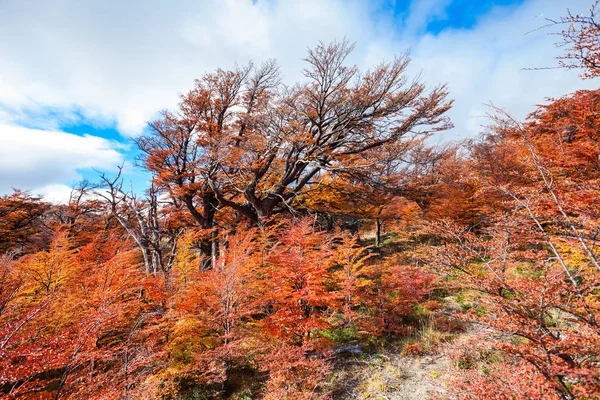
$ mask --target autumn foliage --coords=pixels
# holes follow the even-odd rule
[[[542,105],[522,123],[500,109],[492,109],[491,126],[476,139],[431,148],[425,139],[452,126],[446,115],[452,104],[444,86],[431,88],[407,77],[408,56],[401,56],[363,73],[346,62],[353,46],[345,41],[318,45],[306,56],[305,80],[292,87],[283,85],[275,62],[216,71],[199,78],[174,111],[165,111],[136,142],[152,179],[146,193],[129,191],[120,176],[101,175],[97,184],[84,183],[74,189],[67,205],[50,204],[22,190],[0,197],[0,397],[10,399],[206,399],[210,398],[325,399],[335,395],[334,372],[349,351],[364,355],[403,342],[403,355],[418,356],[436,349],[413,339],[426,320],[446,327],[447,338],[466,329],[479,332],[472,341],[449,349],[454,372],[445,378],[452,396],[468,399],[595,399],[600,395],[600,262],[597,252],[600,221],[600,90],[579,91]],[[590,17],[569,16],[563,22],[570,25],[563,35],[572,49],[563,60],[584,68],[587,78],[596,76],[595,6]]]
[[[495,379],[488,379],[481,372],[481,357],[468,368],[469,381],[482,390],[501,390],[498,398],[593,398],[600,390],[597,359],[600,338],[598,332],[600,270],[595,249],[596,245],[598,192],[593,188],[599,177],[596,121],[599,93],[595,91],[582,91],[540,108],[524,125],[500,114],[489,136],[472,144],[472,152],[464,164],[477,172],[478,192],[498,205],[480,215],[477,226],[466,225],[459,220],[435,221],[431,227],[444,239],[444,245],[438,248],[431,260],[445,276],[450,277],[449,286],[477,293],[478,310],[467,313],[464,318],[491,329],[499,337],[489,345],[496,365],[483,368]],[[515,374],[528,376],[533,385],[518,385],[520,379],[509,378]]]

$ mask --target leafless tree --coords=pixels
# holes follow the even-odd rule
[[[160,214],[161,203],[159,199],[159,193],[154,184],[150,186],[145,197],[140,199],[132,189],[127,190],[123,189],[124,182],[122,178],[122,167],[119,167],[119,171],[115,177],[109,178],[103,172],[100,176],[102,182],[98,187],[96,193],[105,200],[112,214],[140,248],[144,262],[145,268],[148,273],[154,273],[161,272],[166,275],[170,270],[175,259],[177,239],[180,232],[167,232],[164,225],[164,219]]]

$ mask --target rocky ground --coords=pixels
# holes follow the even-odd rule
[[[339,383],[339,388],[334,395],[336,399],[368,399],[395,400],[448,399],[444,378],[449,373],[450,361],[448,355],[442,350],[438,355],[408,356],[389,353],[345,360],[341,368],[336,372],[336,379]]]
[[[463,332],[448,335],[430,327],[422,330],[418,335],[418,342],[401,342],[394,346],[389,346],[373,354],[363,354],[351,353],[339,359],[334,378],[337,389],[334,394],[335,399],[413,400],[454,400],[447,387],[449,375],[453,373],[453,363],[450,353],[468,344],[472,340],[483,340],[491,333],[477,326],[464,326]],[[408,343],[419,343],[422,352],[415,354],[407,354]]]

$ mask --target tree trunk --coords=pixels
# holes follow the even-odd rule
[[[211,269],[213,264],[212,261],[212,246],[211,239],[202,239],[199,245],[201,252],[203,256],[202,260],[200,264],[200,270],[205,271]]]
[[[216,260],[218,256],[219,249],[218,238],[218,232],[216,227],[212,230],[211,237],[211,258],[212,266],[213,268],[216,264]]]

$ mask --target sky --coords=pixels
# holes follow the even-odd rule
[[[125,164],[125,177],[141,190],[149,176],[133,165],[137,150],[130,139],[143,132],[161,110],[175,108],[179,94],[191,89],[193,80],[214,69],[277,58],[286,83],[300,81],[305,51],[319,43],[346,38],[357,44],[350,61],[365,69],[409,50],[411,55],[410,76],[420,75],[430,87],[445,82],[455,103],[449,114],[456,128],[438,135],[438,142],[475,137],[488,122],[485,117],[490,101],[521,119],[549,98],[565,95],[578,89],[596,88],[596,81],[580,81],[576,71],[549,69],[533,71],[527,68],[556,66],[556,56],[561,54],[549,29],[533,31],[546,23],[545,19],[566,15],[567,6],[572,12],[586,12],[592,0],[180,0],[0,0],[0,195],[12,192],[12,188],[29,190],[57,203],[67,199],[71,185],[83,179],[95,181],[99,170],[113,175],[119,165]]]

